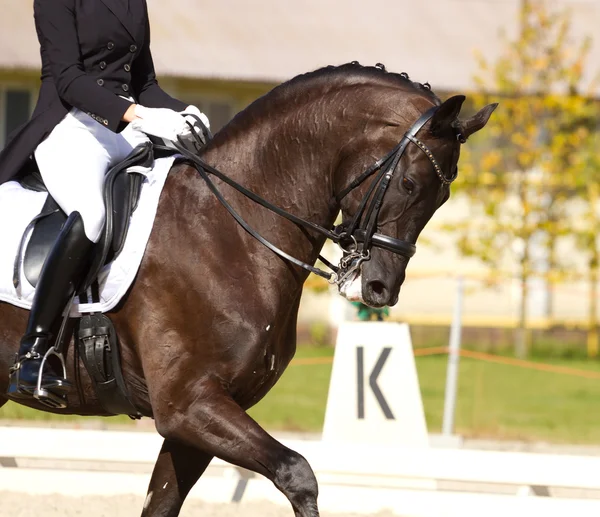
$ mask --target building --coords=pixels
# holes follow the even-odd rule
[[[330,64],[336,65],[355,60],[365,64],[384,63],[390,71],[406,72],[416,80],[429,83],[441,99],[453,92],[467,92],[473,88],[473,76],[478,67],[474,55],[477,50],[491,60],[499,55],[501,47],[500,30],[513,35],[519,30],[517,13],[523,0],[431,0],[424,2],[409,0],[300,0],[295,2],[228,0],[201,2],[197,0],[148,0],[152,31],[152,48],[159,80],[166,90],[183,100],[197,105],[207,113],[216,130],[254,99],[291,77]],[[0,0],[0,148],[11,130],[27,119],[36,99],[39,70],[38,45],[33,25],[32,2]],[[439,251],[422,246],[410,269],[404,293],[395,312],[399,317],[447,321],[451,316],[455,285],[452,275],[461,272],[483,276],[480,266],[457,256],[446,236],[436,234],[436,222],[450,215],[468,214],[468,207],[454,199],[441,210],[427,228],[424,237],[445,244],[443,265],[439,260]],[[517,293],[510,282],[498,290],[484,288],[478,296],[469,297],[467,311],[500,319],[514,318]],[[574,33],[580,37],[595,34],[600,26],[600,0],[553,0],[552,6],[571,9]],[[565,317],[580,319],[586,314],[578,293],[561,298]],[[591,49],[590,62],[600,63],[600,39],[595,39]],[[324,312],[320,309],[305,312],[308,319]],[[534,297],[531,302],[534,309],[542,303]],[[597,72],[589,69],[588,80]]]
[[[491,60],[500,52],[500,28],[514,34],[520,0],[434,0],[426,2],[407,0],[373,0],[367,3],[360,0],[303,0],[291,3],[274,0],[263,0],[249,4],[242,0],[225,0],[202,2],[195,0],[148,0],[152,31],[152,47],[157,71],[164,87],[173,94],[203,107],[217,128],[250,102],[276,85],[296,75],[330,64],[340,64],[355,60],[368,64],[383,63],[392,71],[404,71],[420,82],[429,82],[438,93],[470,90],[476,66],[473,53],[478,50]],[[39,64],[38,45],[34,29],[31,2],[0,1],[0,114],[0,146],[4,141],[8,132],[26,118],[35,100],[38,84]],[[595,34],[600,20],[600,4],[595,0],[554,0],[553,5],[572,8],[575,34]],[[590,61],[600,62],[600,42],[595,41]]]

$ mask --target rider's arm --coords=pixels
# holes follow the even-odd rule
[[[86,74],[80,55],[79,41],[77,34],[74,9],[76,0],[34,0],[34,13],[39,41],[47,56],[51,66],[51,73],[61,99],[70,105],[83,111],[93,113],[106,121],[105,126],[113,131],[117,131],[120,122],[130,107],[132,103],[98,85],[94,78]]]
[[[187,108],[187,104],[175,99],[166,93],[159,85],[156,76],[152,55],[150,49],[150,27],[147,8],[145,4],[145,13],[146,35],[144,43],[139,55],[133,63],[132,70],[132,81],[133,91],[136,93],[138,102],[144,106],[154,108],[168,108],[179,112],[183,111]]]

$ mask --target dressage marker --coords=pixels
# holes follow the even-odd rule
[[[429,440],[408,324],[380,322],[346,322],[339,326],[322,439],[333,442],[376,443],[393,446],[428,447]]]

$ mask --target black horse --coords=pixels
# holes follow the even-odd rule
[[[307,271],[281,258],[247,233],[221,205],[194,167],[182,163],[173,168],[161,197],[156,221],[139,274],[125,301],[110,315],[121,339],[124,377],[139,412],[153,419],[165,441],[152,476],[143,516],[177,516],[185,498],[214,456],[268,477],[289,498],[297,517],[317,517],[317,482],[308,461],[270,436],[245,411],[262,399],[280,377],[295,353],[297,312]],[[288,212],[330,229],[341,209],[344,220],[341,231],[351,258],[339,274],[354,272],[338,283],[345,292],[348,284],[359,285],[358,298],[375,307],[395,304],[414,242],[432,215],[449,197],[449,184],[456,174],[461,142],[486,125],[495,105],[488,106],[466,121],[458,117],[465,96],[455,96],[442,103],[427,87],[377,67],[364,67],[356,63],[322,69],[296,78],[272,90],[235,117],[202,152],[202,160]],[[248,224],[293,257],[314,265],[326,237],[301,227],[254,203],[218,179],[214,184]],[[0,303],[0,394],[6,392],[8,372],[26,323],[27,311]],[[104,416],[86,375],[82,375],[81,388],[69,395],[69,408],[57,412]],[[68,374],[74,379],[73,345],[68,358]],[[361,220],[352,220],[357,213],[365,214]],[[7,401],[0,395],[0,407]]]

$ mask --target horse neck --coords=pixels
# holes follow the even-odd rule
[[[297,216],[325,227],[332,226],[339,209],[333,190],[333,175],[340,146],[347,141],[347,135],[340,133],[333,134],[324,114],[315,113],[313,118],[310,110],[293,113],[278,113],[275,118],[265,117],[262,122],[243,129],[238,128],[235,119],[223,134],[217,134],[214,141],[207,149],[203,156],[206,161],[228,176],[275,205]],[[315,117],[321,118],[323,123],[314,123]],[[312,124],[307,124],[306,120],[312,120]]]
[[[410,99],[414,95],[366,85],[359,85],[353,88],[332,89],[328,94],[305,99],[280,103],[275,102],[246,110],[219,132],[203,154],[204,160],[228,176],[275,205],[299,217],[327,228],[332,226],[339,211],[339,205],[334,193],[349,184],[353,178],[377,158],[372,153],[387,152],[391,141],[383,142],[381,149],[373,149],[373,137],[389,120],[391,111],[384,101],[393,95],[401,106],[411,103]],[[244,217],[260,232],[267,231],[282,249],[294,250],[296,257],[307,262],[313,261],[324,244],[325,238],[307,239],[305,234],[290,229],[290,222],[274,216],[268,223],[263,216],[265,210],[249,201],[240,201],[239,208]],[[402,114],[411,110],[402,108]]]
[[[386,117],[381,106],[381,91],[371,86],[365,85],[356,89],[335,89],[323,95],[315,94],[307,99],[294,99],[284,102],[264,103],[265,111],[257,115],[259,108],[250,109],[239,115],[218,134],[203,155],[204,159],[227,175],[279,207],[323,226],[332,224],[340,208],[335,199],[335,190],[350,182],[353,170],[340,162],[364,161],[360,154],[370,155],[365,159],[371,160],[371,155],[365,151],[365,142],[354,147],[357,138],[365,140],[363,133],[368,130],[364,119],[369,119],[373,127]]]

